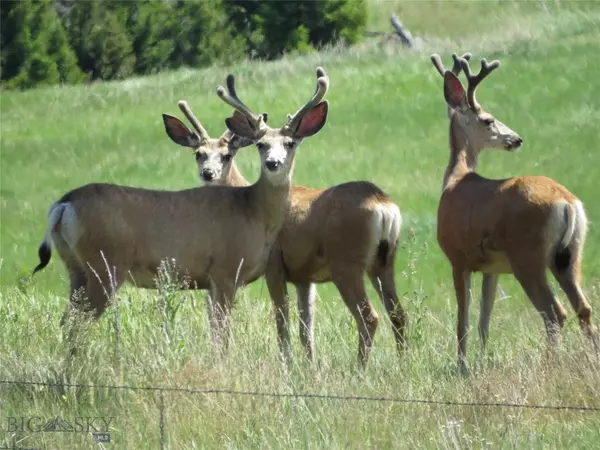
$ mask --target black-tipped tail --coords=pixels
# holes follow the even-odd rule
[[[388,257],[390,249],[389,242],[386,240],[381,240],[378,246],[377,253],[377,259],[382,268],[386,268],[388,261]]]
[[[572,256],[571,251],[568,247],[561,250],[556,251],[554,258],[554,263],[557,271],[562,272],[569,268],[571,264],[571,260]]]
[[[44,241],[40,246],[38,250],[38,254],[39,256],[40,262],[35,268],[32,273],[32,276],[37,272],[45,268],[48,264],[51,258],[51,247],[48,242]]]

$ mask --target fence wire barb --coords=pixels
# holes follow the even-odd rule
[[[303,393],[291,393],[256,391],[249,391],[219,388],[198,388],[159,386],[98,385],[91,384],[38,382],[29,381],[0,380],[0,385],[23,385],[70,388],[104,389],[119,390],[146,391],[174,392],[198,395],[223,395],[280,398],[291,398],[348,401],[383,402],[405,404],[420,404],[438,406],[483,407],[492,407],[549,410],[564,410],[590,412],[600,412],[600,406],[568,405],[547,405],[501,402],[462,402],[446,400],[417,399],[380,396],[368,396],[333,394]]]

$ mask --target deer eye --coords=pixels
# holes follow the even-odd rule
[[[256,145],[258,149],[258,150],[262,151],[267,149],[267,145],[266,144],[262,142],[258,142]]]
[[[232,155],[228,153],[229,154],[224,154],[222,157],[222,161],[224,162],[228,162],[232,159]]]
[[[284,143],[285,148],[290,150],[294,148],[296,144],[294,141],[288,141]]]
[[[487,117],[483,119],[483,123],[487,126],[489,126],[493,124],[494,123],[494,119],[490,117]]]
[[[205,155],[203,153],[197,152],[196,151],[195,156],[196,161],[199,161],[205,158]]]

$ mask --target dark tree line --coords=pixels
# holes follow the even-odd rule
[[[0,5],[0,47],[1,79],[3,87],[23,89],[45,84],[74,83],[96,79],[106,80],[124,78],[134,74],[146,74],[182,66],[201,67],[217,63],[229,63],[244,57],[276,59],[286,52],[306,52],[342,40],[348,44],[356,43],[363,34],[366,18],[366,0],[297,0],[293,1],[225,0],[95,0],[1,0]]]

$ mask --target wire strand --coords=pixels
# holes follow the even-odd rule
[[[514,408],[525,409],[600,412],[600,406],[570,405],[545,405],[502,402],[461,402],[446,400],[421,399],[380,396],[370,396],[310,393],[290,393],[240,390],[219,388],[197,388],[158,386],[97,385],[89,384],[77,384],[42,382],[5,380],[0,380],[1,385],[21,385],[72,388],[106,389],[117,390],[174,392],[198,395],[223,395],[257,397],[314,399],[323,400],[350,401],[379,402],[406,404],[419,404],[437,406],[480,407]]]

